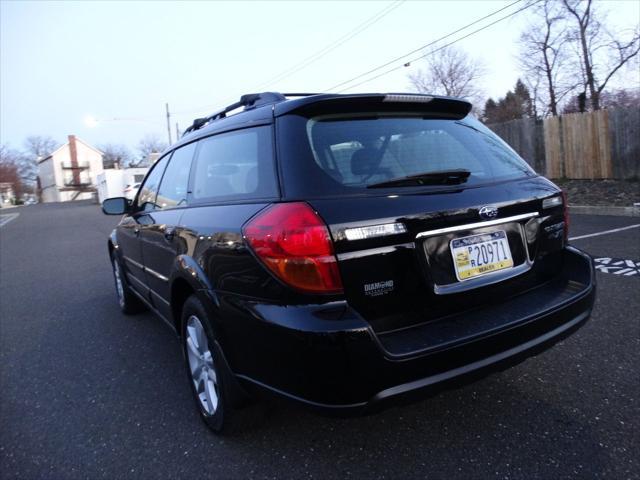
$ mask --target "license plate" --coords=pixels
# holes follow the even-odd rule
[[[453,239],[450,243],[450,247],[453,258],[456,275],[459,281],[466,280],[497,271],[513,267],[513,261],[505,231],[500,230],[494,232]]]

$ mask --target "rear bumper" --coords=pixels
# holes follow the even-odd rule
[[[234,312],[234,318],[225,323],[223,349],[236,376],[245,387],[268,391],[326,412],[356,414],[385,407],[391,403],[429,394],[474,380],[494,371],[502,370],[544,350],[576,331],[589,318],[595,297],[595,277],[591,258],[580,251],[569,246],[563,253],[563,269],[559,276],[546,284],[495,305],[395,332],[377,336],[366,322],[344,302],[298,307],[270,305],[221,297],[221,307]]]

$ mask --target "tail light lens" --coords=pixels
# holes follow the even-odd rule
[[[260,260],[280,279],[287,284],[299,290],[312,293],[341,293],[343,289],[331,238],[327,227],[319,216],[308,204],[301,202],[275,204],[261,212],[243,226],[243,236]]]
[[[563,206],[564,233],[564,243],[566,244],[568,243],[569,223],[569,216],[567,196],[566,192],[564,190],[560,193],[562,194]]]

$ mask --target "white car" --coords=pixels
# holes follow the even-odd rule
[[[124,195],[127,199],[132,200],[134,199],[137,192],[141,184],[141,182],[137,182],[139,183],[130,184],[125,187],[124,191]]]

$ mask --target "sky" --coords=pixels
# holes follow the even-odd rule
[[[352,1],[152,2],[79,2],[29,2],[0,0],[0,142],[19,149],[28,135],[49,135],[63,144],[68,134],[74,134],[94,145],[123,144],[134,150],[140,138],[152,133],[167,141],[165,103],[169,103],[173,141],[176,121],[182,131],[196,118],[233,103],[240,95],[257,91],[322,92],[424,45],[513,2],[509,1]],[[517,40],[528,21],[527,10],[456,43],[472,57],[484,63],[487,73],[480,85],[489,97],[503,96],[519,78]],[[411,89],[407,76],[422,66],[420,61],[347,91],[352,92],[399,92]],[[609,22],[617,29],[634,28],[640,21],[640,2],[636,0],[604,0],[603,5],[609,12]],[[378,13],[380,19],[316,61],[276,81],[270,81],[351,32]],[[452,40],[519,9],[520,3],[448,39]],[[408,61],[404,59],[391,64],[383,71]]]

